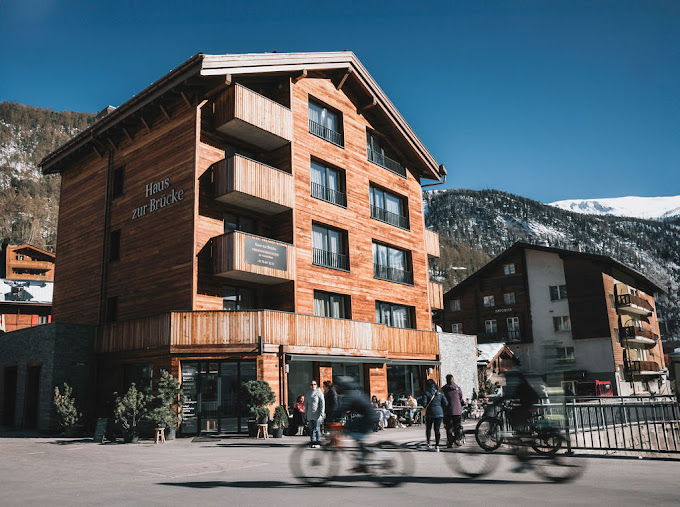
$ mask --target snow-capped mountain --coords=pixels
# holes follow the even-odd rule
[[[680,196],[654,197],[645,197],[627,196],[629,197],[594,199],[579,199],[558,201],[548,204],[565,210],[579,213],[595,215],[609,215],[627,217],[632,217],[651,220],[664,220],[680,216]]]

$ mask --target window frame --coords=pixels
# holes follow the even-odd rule
[[[414,278],[412,262],[412,251],[404,249],[373,240],[372,245],[373,268],[374,278],[377,279],[412,286],[414,285]],[[390,265],[392,257],[390,251],[402,252],[404,260],[404,270]],[[380,261],[382,257],[378,251],[381,248],[386,248],[385,257],[387,260],[387,264],[382,264],[376,261]],[[406,280],[398,280],[397,277],[389,277],[392,271],[404,273],[403,278]],[[386,272],[386,276],[381,275]]]
[[[312,221],[312,265],[348,272],[350,272],[350,265],[348,232],[345,230],[329,226],[320,222]],[[333,251],[315,246],[315,229],[322,229],[324,234],[326,235],[325,244],[330,244],[329,232],[339,233],[339,243],[340,247],[338,253]],[[332,256],[337,256],[337,258],[331,257]]]
[[[452,323],[451,326],[451,332],[457,334],[463,334],[463,323]]]
[[[498,333],[498,330],[497,319],[489,319],[485,320],[485,333],[488,334],[494,334]],[[488,330],[491,328],[493,330]]]
[[[313,309],[314,315],[318,317],[340,319],[347,320],[351,320],[351,298],[349,295],[314,289],[313,294]],[[319,315],[317,312],[317,300],[321,300],[316,296],[328,296],[328,307],[332,309],[332,298],[337,298],[342,300],[342,310],[343,316],[323,315]]]
[[[510,263],[508,264],[504,264],[503,267],[503,271],[506,276],[517,274],[516,273],[515,263]]]
[[[388,327],[392,327],[402,329],[416,329],[415,316],[415,307],[411,306],[387,302],[385,301],[375,300],[376,316],[376,323],[385,325]],[[407,321],[407,325],[404,327],[393,325],[394,321],[394,309],[406,309]],[[388,323],[382,322],[383,310],[382,305],[385,305],[389,307],[389,314],[390,322]]]
[[[408,199],[407,197],[397,194],[371,182],[369,185],[369,205],[371,218],[405,230],[410,231],[410,225]],[[387,210],[387,206],[380,207],[375,203],[380,199],[377,199],[376,192],[381,193],[383,204],[387,202],[386,196],[396,199],[399,203],[400,210],[401,214],[397,214]],[[390,220],[390,215],[394,215],[398,218]],[[384,216],[380,217],[381,212]]]
[[[483,296],[483,307],[486,308],[492,308],[496,306],[495,303],[495,295],[487,295]],[[490,301],[490,304],[488,304],[488,301]]]
[[[455,312],[462,311],[461,299],[451,299],[449,302],[449,309],[451,312]],[[458,303],[456,304],[453,303]]]
[[[308,117],[309,133],[330,143],[344,149],[344,121],[342,112],[332,107],[320,100],[308,94]],[[312,105],[322,110],[320,114],[323,120],[324,114],[328,115],[329,113],[336,116],[339,130],[336,131],[326,126],[311,119],[311,115]],[[324,136],[321,132],[325,133],[325,131],[332,132],[338,136],[338,142],[332,140],[333,135]],[[312,127],[313,123],[316,127]]]
[[[257,309],[257,289],[250,287],[243,287],[239,286],[223,285],[222,288],[222,296],[223,306],[222,311],[245,311]],[[233,289],[235,293],[233,297],[235,297],[234,301],[236,306],[234,309],[229,309],[225,308],[225,303],[228,301],[226,297],[232,297],[225,295],[225,292],[230,289]],[[250,293],[252,304],[249,308],[242,307],[243,303],[242,301],[243,297],[243,293]]]
[[[560,284],[558,285],[553,285],[549,286],[550,298],[551,302],[563,301],[568,299],[568,293],[566,284]]]
[[[407,173],[406,169],[401,161],[396,159],[400,158],[387,140],[373,131],[367,129],[367,160],[376,165],[402,177],[407,179]],[[383,163],[379,163],[382,158]]]
[[[514,291],[509,293],[504,293],[503,295],[504,301],[504,305],[507,306],[516,304],[516,300]],[[507,296],[511,296],[511,298],[509,297]]]
[[[565,315],[563,316],[553,316],[553,328],[555,332],[571,332],[571,326],[570,315]],[[566,327],[565,325],[566,322]]]
[[[345,171],[314,157],[310,158],[310,195],[314,198],[339,206],[343,208],[347,208],[346,178]],[[337,173],[339,184],[341,190],[332,190],[328,184],[329,179],[328,176],[329,171]],[[313,174],[315,169],[314,165],[320,166],[324,171],[323,177],[324,182],[321,184],[314,182]],[[319,191],[315,192],[315,185],[320,187]]]
[[[111,230],[109,236],[109,262],[113,262],[120,261],[121,255],[122,234],[121,229]]]
[[[125,171],[125,164],[115,168],[112,172],[112,199],[120,197],[124,195]]]

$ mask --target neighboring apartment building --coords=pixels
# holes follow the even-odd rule
[[[609,380],[619,394],[667,391],[668,385],[653,294],[662,290],[643,275],[610,257],[522,243],[514,245],[444,295],[444,310],[437,318],[444,331],[477,334],[479,343],[505,342],[519,360],[524,371],[547,376],[558,373],[563,382],[573,383],[582,380]]]
[[[286,54],[196,55],[116,109],[110,109],[95,124],[41,161],[44,174],[62,174],[54,312],[55,322],[99,326],[95,346],[99,360],[99,399],[102,403],[133,380],[146,385],[165,368],[181,379],[188,400],[183,431],[242,431],[247,420],[239,402],[239,384],[250,379],[267,379],[276,394],[278,403],[291,405],[313,377],[320,382],[341,374],[354,376],[369,392],[385,399],[388,387],[397,392],[419,391],[426,377],[439,378],[438,336],[432,330],[431,309],[442,305],[442,288],[428,278],[428,256],[438,256],[438,237],[424,227],[420,179],[441,180],[447,172],[434,159],[352,52]]]
[[[3,242],[0,263],[4,271],[0,277],[15,280],[54,281],[54,273],[55,255],[52,253],[28,244],[18,245],[11,245]]]

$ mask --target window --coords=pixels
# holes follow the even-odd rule
[[[559,316],[557,317],[553,317],[554,330],[557,332],[567,331],[571,331],[570,316]]]
[[[574,351],[574,347],[556,347],[557,355],[557,360],[561,362],[575,362]]]
[[[507,305],[511,305],[515,304],[515,293],[505,293],[504,296],[504,304]]]
[[[248,310],[256,308],[256,294],[254,289],[229,286],[223,286],[223,310],[230,311]]]
[[[350,314],[349,309],[349,297],[345,295],[331,293],[315,290],[314,293],[314,315],[323,317],[327,317],[343,319],[348,318]]]
[[[495,298],[492,294],[488,296],[484,296],[483,301],[484,307],[494,307],[495,305]]]
[[[235,231],[240,231],[254,234],[258,234],[257,220],[251,217],[243,216],[228,212],[223,214],[224,226],[224,234]]]
[[[516,273],[514,264],[507,264],[503,266],[504,274],[507,275],[511,275]]]
[[[376,322],[382,324],[392,327],[414,329],[413,307],[377,301],[376,302]]]
[[[336,269],[349,271],[349,260],[346,254],[346,232],[314,224],[313,224],[312,229],[313,257],[313,264]]]
[[[124,177],[125,175],[124,170],[124,166],[116,168],[113,172],[112,193],[112,197],[115,198],[123,195],[124,187]]]
[[[341,116],[338,112],[331,110],[326,106],[311,100],[310,99],[308,108],[309,128],[309,132],[338,146],[343,147],[344,143],[342,131],[342,121]]]
[[[550,293],[551,301],[555,301],[567,299],[567,289],[566,285],[561,285],[557,286],[550,286]]]
[[[451,300],[449,304],[450,308],[450,311],[454,312],[462,310],[461,309],[461,300],[459,299],[454,299],[456,300]]]
[[[462,323],[453,323],[451,327],[451,332],[454,333],[459,334],[463,334],[463,327]]]
[[[367,132],[367,154],[368,160],[401,176],[406,177],[406,172],[401,163],[396,160],[396,156],[389,146],[386,141],[371,132]]]
[[[406,251],[374,242],[373,247],[374,278],[412,285],[413,285],[413,274],[410,268],[410,253]]]
[[[334,169],[316,161],[311,160],[311,196],[341,206],[346,206],[346,200],[344,179],[344,175],[342,171]]]
[[[48,322],[48,316],[38,316],[38,324],[40,325],[47,324]]]
[[[497,333],[497,322],[494,318],[494,320],[486,320],[485,323],[485,332],[490,334]]]
[[[508,341],[517,341],[521,340],[520,328],[519,321],[519,317],[508,317],[506,321],[508,333]]]
[[[106,313],[105,318],[106,322],[114,322],[117,320],[118,306],[118,299],[117,295],[112,297],[108,297],[106,301],[106,305],[105,309]]]
[[[409,222],[407,214],[407,210],[406,199],[400,197],[371,185],[370,190],[370,210],[372,218],[379,220],[404,229],[409,229]]]
[[[117,261],[120,259],[121,237],[121,230],[115,230],[110,232],[109,251],[109,261]]]

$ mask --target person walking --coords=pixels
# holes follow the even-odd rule
[[[430,445],[432,429],[434,429],[435,441],[434,451],[439,452],[440,434],[440,428],[442,420],[444,416],[443,407],[449,403],[446,398],[438,389],[436,384],[433,379],[428,379],[425,392],[421,398],[421,405],[426,408],[426,441],[428,449],[433,449]]]
[[[463,403],[462,389],[454,382],[454,378],[452,374],[447,374],[446,377],[447,384],[443,386],[441,390],[447,400],[448,404],[443,407],[444,417],[444,425],[446,429],[447,441],[447,448],[452,448],[454,443],[457,447],[461,445],[461,440],[462,428],[461,423]]]
[[[314,448],[319,446],[321,437],[320,430],[321,421],[325,412],[325,402],[323,394],[317,385],[317,381],[313,380],[310,383],[310,388],[305,396],[305,413],[307,418],[310,436],[310,447]]]

